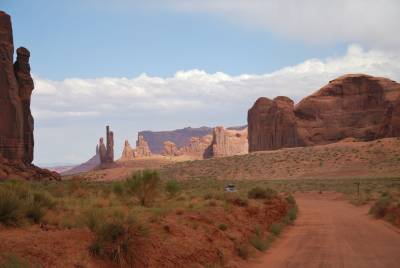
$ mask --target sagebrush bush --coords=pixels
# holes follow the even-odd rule
[[[47,192],[36,190],[36,191],[29,187],[24,182],[8,181],[0,184],[0,223],[7,225],[18,225],[20,220],[26,218],[36,223],[40,222],[45,214],[46,210],[54,207],[56,203],[53,199]]]
[[[174,180],[170,180],[166,182],[165,188],[166,192],[172,197],[179,193],[181,191],[181,187],[178,181]]]
[[[0,189],[0,223],[7,225],[16,223],[20,214],[21,209],[23,205],[23,204],[16,194],[9,189],[1,188]]]
[[[132,177],[126,180],[126,185],[129,190],[138,198],[141,205],[144,206],[148,206],[155,199],[160,181],[160,176],[157,171],[147,170],[142,170],[144,171],[139,171],[133,174]]]
[[[281,234],[283,227],[284,226],[280,223],[275,223],[271,224],[271,225],[269,229],[272,234],[276,236],[279,236]]]
[[[249,258],[250,253],[249,248],[246,244],[242,243],[244,244],[240,244],[237,248],[237,250],[238,256],[245,260]]]
[[[95,235],[95,237],[89,248],[90,253],[94,255],[114,262],[120,265],[131,266],[137,253],[135,249],[139,239],[145,235],[146,233],[145,229],[139,224],[131,220],[124,218],[115,217],[113,218],[108,217],[107,220],[97,221],[94,225],[92,222],[91,228]]]
[[[377,218],[381,218],[385,217],[392,200],[391,196],[388,194],[384,193],[374,204],[374,205],[371,207],[370,212],[373,216]]]
[[[248,193],[248,198],[255,199],[271,199],[277,196],[277,192],[274,190],[270,188],[266,188],[266,189],[259,187],[253,187]]]

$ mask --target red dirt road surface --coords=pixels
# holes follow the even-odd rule
[[[296,195],[300,211],[299,216],[294,226],[290,227],[284,233],[263,256],[251,263],[248,267],[253,268],[269,267],[273,268],[288,267],[305,267],[309,268],[318,267],[358,267],[363,268],[372,267],[376,268],[381,267],[400,267],[400,230],[383,221],[374,219],[368,214],[368,207],[358,207],[341,200],[337,194],[300,194]]]

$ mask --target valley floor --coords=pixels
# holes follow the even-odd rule
[[[325,193],[321,194],[315,193],[300,193],[295,196],[299,206],[299,217],[294,226],[290,227],[265,255],[247,267],[252,268],[272,267],[276,268],[285,267],[289,268],[296,267],[361,267],[365,268],[372,267],[398,267],[400,263],[400,231],[386,222],[374,219],[368,214],[368,206],[357,207],[342,200],[339,194]]]

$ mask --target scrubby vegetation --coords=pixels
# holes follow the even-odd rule
[[[383,192],[380,197],[373,205],[370,210],[370,213],[376,218],[382,218],[398,226],[400,226],[400,195],[391,194],[388,192]]]
[[[135,174],[125,181],[113,182],[95,182],[76,180],[57,182],[40,182],[6,181],[0,182],[0,224],[7,228],[40,224],[40,228],[63,230],[86,230],[91,234],[87,252],[93,257],[110,261],[122,266],[128,266],[137,259],[138,254],[142,254],[142,245],[154,240],[151,249],[163,246],[160,241],[167,243],[176,243],[175,237],[185,233],[188,240],[192,235],[204,239],[208,250],[212,250],[215,237],[224,241],[224,246],[230,245],[231,254],[235,253],[238,258],[248,259],[254,252],[267,250],[274,239],[281,234],[285,226],[293,223],[297,217],[298,210],[295,198],[291,193],[298,191],[338,191],[357,198],[357,189],[353,182],[360,182],[360,196],[368,194],[371,200],[380,199],[371,212],[393,222],[397,221],[392,215],[398,207],[400,180],[396,179],[301,180],[245,181],[190,180],[186,181],[162,180],[154,170]],[[216,254],[213,264],[222,265],[230,255],[222,257]],[[230,193],[224,191],[225,186],[234,182],[237,192]],[[250,218],[254,228],[243,229],[245,223],[248,227]],[[275,217],[273,221],[269,220],[271,216]],[[214,256],[209,251],[208,256]]]

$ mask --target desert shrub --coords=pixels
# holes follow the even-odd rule
[[[290,194],[286,197],[286,201],[287,201],[289,205],[296,205],[296,201],[293,195],[291,194]]]
[[[3,261],[0,262],[0,268],[28,268],[30,267],[27,263],[16,256],[12,255],[5,257]]]
[[[297,206],[293,206],[295,207],[291,207],[288,212],[288,216],[290,221],[292,222],[297,219],[298,210]]]
[[[262,189],[264,188],[258,187],[253,187],[248,193],[248,198],[255,199],[271,199],[277,196],[277,192],[274,190],[270,188]]]
[[[247,207],[248,205],[248,201],[245,199],[238,197],[232,197],[234,198],[229,198],[227,201],[232,204],[236,206],[243,207]]]
[[[381,218],[385,217],[386,214],[391,203],[392,199],[389,194],[384,193],[373,205],[370,210],[370,213],[376,218]]]
[[[180,192],[181,188],[181,187],[178,182],[179,181],[174,180],[170,180],[166,183],[165,188],[166,192],[172,197],[176,195],[176,194]]]
[[[16,223],[20,213],[20,210],[23,205],[21,201],[15,193],[9,189],[5,188],[0,188],[0,223],[7,225]]]
[[[111,219],[98,222],[92,226],[95,237],[89,248],[91,254],[114,262],[120,265],[131,266],[134,260],[136,252],[135,247],[138,243],[139,239],[145,235],[145,229],[139,224],[131,220],[116,217]]]
[[[283,227],[284,226],[280,223],[275,223],[271,224],[271,225],[269,229],[272,234],[276,236],[279,236],[281,234]]]
[[[220,229],[222,231],[228,230],[226,229],[228,228],[226,224],[221,223],[221,224],[218,225],[218,229]]]
[[[255,248],[260,251],[265,251],[267,249],[268,245],[261,237],[256,235],[252,235],[249,240],[250,244]]]
[[[121,195],[124,193],[124,189],[122,184],[118,182],[116,183],[114,183],[112,189],[114,193],[115,194],[120,196]]]
[[[142,170],[144,171],[139,171],[133,174],[131,178],[126,181],[127,186],[130,191],[138,198],[141,205],[144,206],[148,206],[155,198],[157,193],[157,189],[160,182],[160,177],[158,171],[146,170]]]
[[[242,243],[244,244],[240,244],[237,248],[237,252],[238,256],[245,260],[249,258],[250,253],[249,248],[246,244]]]
[[[203,198],[205,199],[203,200],[208,200],[213,198],[213,195],[210,193],[206,193]]]

